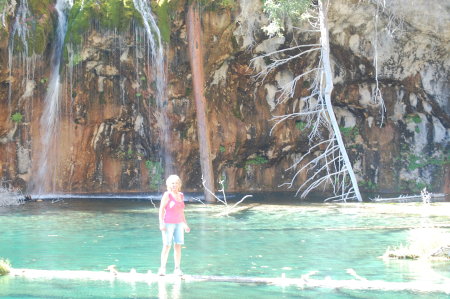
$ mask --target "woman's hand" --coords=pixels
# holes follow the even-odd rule
[[[184,229],[186,233],[189,233],[190,231],[190,227],[186,224],[188,223],[184,223]]]
[[[165,225],[164,223],[161,223],[159,227],[161,231],[165,231],[166,230]]]

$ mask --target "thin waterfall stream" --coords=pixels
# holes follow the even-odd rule
[[[141,14],[147,38],[147,51],[146,55],[148,63],[147,64],[147,74],[152,74],[156,85],[156,102],[158,110],[155,114],[161,134],[160,140],[161,144],[160,149],[161,162],[164,163],[164,168],[166,175],[174,172],[171,154],[169,151],[170,147],[170,123],[167,114],[166,84],[164,51],[160,31],[153,15],[148,1],[142,0],[132,0],[137,11]]]
[[[27,22],[27,20],[30,16],[30,12],[28,6],[28,0],[24,0],[20,2],[20,3],[15,20],[12,27],[12,32],[10,36],[10,40],[8,46],[8,61],[9,77],[12,77],[14,55],[15,41],[16,35],[21,43],[22,43],[23,49],[19,55],[19,60],[25,61],[26,75],[27,80],[29,76],[28,59],[28,41],[27,41],[29,33]],[[9,109],[11,109],[12,83],[10,83],[8,89],[8,101]]]
[[[38,169],[37,174],[33,179],[33,191],[40,195],[45,192],[54,191],[54,183],[50,181],[54,178],[55,165],[50,164],[52,159],[51,155],[55,154],[55,143],[58,138],[60,103],[60,93],[61,89],[60,78],[60,67],[62,56],[62,52],[67,26],[67,11],[73,4],[72,0],[57,0],[55,7],[58,17],[57,27],[54,45],[51,58],[51,71],[47,93],[44,100],[44,108],[40,119],[41,145],[41,150],[38,161]]]

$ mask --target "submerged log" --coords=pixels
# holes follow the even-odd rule
[[[378,226],[358,227],[343,227],[329,228],[325,228],[325,230],[330,231],[339,231],[360,230],[401,230],[412,229],[416,229],[419,227],[416,225],[408,225],[406,226]],[[450,222],[447,222],[443,223],[437,223],[433,224],[434,229],[435,228],[450,228]]]
[[[373,202],[394,203],[418,202],[423,202],[422,195],[407,195],[409,196],[404,196],[385,198],[376,198],[370,200]],[[447,194],[441,193],[430,193],[430,199],[433,198],[435,202],[436,201],[445,201]]]
[[[161,281],[170,282],[175,282],[181,279],[187,282],[200,282],[204,281],[217,282],[242,283],[257,284],[266,284],[284,286],[291,285],[303,288],[322,288],[335,289],[340,288],[344,289],[361,290],[400,291],[425,292],[438,292],[450,294],[450,284],[436,284],[429,281],[393,282],[377,280],[372,281],[363,279],[341,280],[334,280],[328,277],[322,280],[316,279],[312,279],[308,276],[297,278],[275,277],[254,277],[232,276],[194,275],[189,275],[177,276],[173,275],[159,276],[153,273],[138,273],[134,271],[130,272],[80,271],[63,270],[63,271],[28,269],[12,269],[9,275],[31,279],[66,279],[89,280],[98,280],[102,281],[119,280],[126,282],[143,282],[152,283]]]

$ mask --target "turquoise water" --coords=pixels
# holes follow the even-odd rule
[[[441,284],[450,278],[449,263],[441,262],[425,263],[413,261],[394,261],[386,262],[379,258],[388,247],[406,243],[410,227],[449,223],[450,217],[441,211],[449,208],[449,203],[442,203],[423,214],[419,205],[408,205],[409,213],[404,213],[397,206],[384,204],[340,205],[327,204],[261,205],[228,217],[215,217],[224,207],[187,204],[186,215],[192,231],[186,235],[182,264],[183,271],[188,274],[272,277],[298,277],[311,271],[319,271],[312,278],[319,279],[355,279],[345,272],[349,267],[368,280],[431,282]],[[132,267],[138,272],[157,271],[161,246],[160,233],[158,229],[158,211],[150,202],[119,200],[66,200],[53,203],[48,201],[27,203],[21,206],[0,208],[0,257],[9,259],[14,268],[61,270],[82,270],[101,271],[113,264],[121,271],[128,272]],[[287,287],[267,285],[212,282],[146,283],[130,283],[115,281],[59,280],[30,279],[0,276],[0,297],[5,298],[229,298],[235,297],[260,298],[390,298],[448,298],[449,294],[321,289],[302,289],[292,286]],[[172,255],[169,259],[168,269],[173,268]]]

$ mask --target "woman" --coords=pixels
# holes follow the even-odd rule
[[[167,190],[162,197],[159,213],[159,222],[161,233],[162,231],[163,246],[161,254],[161,265],[158,272],[159,275],[166,275],[166,265],[172,242],[174,243],[174,263],[175,265],[174,274],[181,276],[183,274],[180,268],[181,258],[181,248],[184,243],[184,231],[190,232],[190,228],[187,224],[184,213],[184,195],[180,192],[181,186],[181,179],[176,175],[170,175],[166,181]]]

